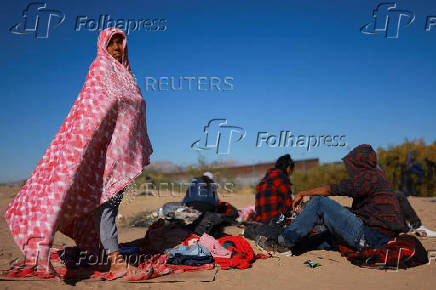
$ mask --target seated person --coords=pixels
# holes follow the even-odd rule
[[[352,150],[343,160],[349,175],[349,179],[343,179],[339,183],[321,187],[306,191],[303,191],[296,195],[292,207],[297,208],[305,196],[314,196],[306,205],[302,211],[284,231],[278,236],[277,240],[270,239],[261,246],[268,249],[279,246],[283,249],[292,248],[300,241],[310,234],[315,225],[323,224],[337,243],[353,248],[359,251],[365,248],[382,248],[386,246],[388,240],[402,232],[407,232],[399,204],[391,185],[381,170],[377,169],[376,153],[370,145],[360,145]],[[353,198],[351,211],[343,207],[338,203],[328,198],[329,195],[349,196]]]
[[[205,172],[202,177],[198,177],[193,179],[188,189],[187,189],[185,197],[183,201],[186,205],[202,212],[215,212],[218,204],[218,198],[216,185],[214,183],[214,175],[210,172]]]
[[[281,213],[289,217],[292,203],[291,184],[290,177],[294,171],[295,164],[290,155],[286,154],[278,158],[275,164],[275,167],[268,169],[265,176],[256,187],[255,207],[256,215],[256,221],[265,223],[276,215]]]

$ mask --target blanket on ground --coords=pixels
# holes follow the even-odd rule
[[[415,237],[408,235],[401,235],[388,241],[386,248],[374,249],[367,249],[360,252],[357,252],[345,246],[339,246],[339,250],[343,256],[345,256],[351,263],[361,267],[381,269],[405,269],[428,263],[428,257],[425,249],[420,242]]]
[[[70,267],[67,266],[66,260],[72,257],[66,257],[64,253],[64,249],[57,249],[51,248],[52,252],[50,255],[50,261],[53,266],[55,271],[49,272],[38,269],[37,265],[29,265],[22,262],[15,264],[11,269],[4,271],[0,271],[0,276],[8,278],[27,278],[34,277],[42,279],[57,278],[63,280],[91,279],[108,280],[113,280],[126,275],[126,272],[115,273],[109,272],[99,271],[97,267],[89,265]],[[170,274],[195,271],[211,270],[215,267],[213,263],[206,264],[199,266],[173,265],[167,263],[168,256],[164,254],[157,254],[146,257],[148,259],[142,259],[145,257],[138,257],[142,260],[137,266],[140,271],[132,271],[128,276],[127,280],[132,281],[137,281],[146,280],[159,277]],[[134,255],[127,257],[127,260],[133,260]]]
[[[54,267],[52,272],[42,271],[35,265],[30,265],[23,262],[19,262],[15,264],[8,270],[0,271],[0,277],[13,278],[25,278],[34,277],[43,279],[52,278],[56,278],[64,280],[90,279],[113,280],[124,276],[128,273],[127,280],[132,281],[137,281],[146,280],[174,273],[180,273],[190,271],[194,271],[213,270],[217,264],[224,270],[233,268],[244,269],[250,268],[256,259],[266,259],[267,256],[260,254],[255,255],[254,251],[247,241],[243,237],[235,236],[228,236],[217,240],[222,246],[227,248],[233,255],[228,258],[215,258],[215,262],[211,257],[211,263],[207,263],[199,266],[177,265],[169,263],[169,256],[163,253],[147,255],[139,252],[124,255],[124,259],[130,264],[138,267],[138,271],[114,273],[101,271],[104,267],[108,268],[108,264],[102,264],[101,261],[105,261],[104,257],[86,256],[77,247],[67,248],[51,248],[50,263]],[[197,235],[192,235],[182,242],[183,245],[195,245],[200,239]]]

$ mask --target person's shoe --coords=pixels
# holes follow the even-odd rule
[[[267,237],[258,235],[255,239],[255,245],[263,250],[269,252],[267,251],[272,251],[272,246],[268,242]]]
[[[436,231],[434,231],[430,230],[423,225],[420,226],[420,227],[415,230],[415,231],[418,236],[425,237],[436,237]]]
[[[282,253],[286,253],[290,252],[289,248],[286,247],[264,236],[257,236],[255,241],[257,246],[268,252],[275,252]]]

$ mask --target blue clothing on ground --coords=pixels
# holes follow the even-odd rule
[[[197,256],[202,257],[207,256],[211,256],[211,255],[210,251],[206,248],[197,243],[190,246],[182,246],[168,250],[167,253],[168,257],[171,257],[175,255],[175,254],[179,254],[189,256]]]
[[[183,246],[166,251],[168,256],[167,263],[169,264],[180,265],[195,266],[199,266],[205,264],[213,263],[214,260],[209,250],[197,243],[190,246]]]

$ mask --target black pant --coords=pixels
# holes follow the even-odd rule
[[[411,206],[405,194],[401,191],[395,191],[395,195],[399,201],[400,209],[406,224],[410,229],[415,229],[421,226],[422,225],[421,221],[417,215],[415,211]]]

